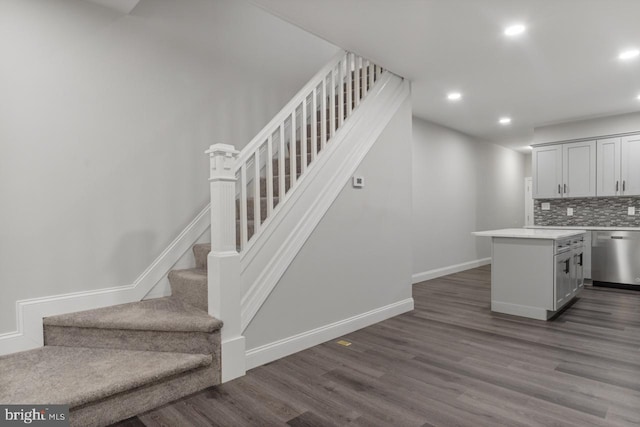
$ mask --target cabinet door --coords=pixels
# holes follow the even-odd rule
[[[621,165],[622,195],[627,196],[631,196],[640,195],[640,135],[634,135],[636,136],[623,137],[621,141]]]
[[[571,298],[572,292],[572,286],[571,282],[573,253],[571,250],[561,255],[557,255],[555,258],[555,272],[554,295],[554,311],[558,310]]]
[[[584,286],[584,273],[583,266],[584,262],[583,249],[574,249],[572,259],[573,268],[571,272],[571,286],[572,290],[571,297],[575,296]]]
[[[536,199],[546,199],[562,197],[561,183],[562,177],[562,145],[554,145],[550,146],[534,147],[532,153],[533,196]]]
[[[584,288],[584,250],[579,248],[574,255],[576,268],[575,269],[575,278],[574,294]]]
[[[588,231],[584,236],[584,244],[582,250],[583,252],[582,263],[583,279],[591,279],[591,262],[592,240],[592,232]]]
[[[596,141],[577,142],[576,143],[564,144],[562,157],[563,161],[563,185],[562,187],[563,197],[596,197]]]
[[[621,164],[620,157],[621,142],[620,138],[611,138],[597,141],[597,196],[616,196],[621,194],[621,179],[620,170]]]

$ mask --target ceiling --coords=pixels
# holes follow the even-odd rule
[[[89,2],[97,4],[114,10],[120,13],[129,14],[133,9],[138,4],[140,0],[88,0]]]
[[[621,50],[640,47],[640,0],[252,0],[255,4],[280,17],[345,49],[353,51],[412,81],[414,115],[474,136],[517,149],[524,149],[532,139],[534,127],[556,123],[640,111],[640,58],[624,62],[617,58]],[[504,28],[517,22],[527,25],[526,33],[510,39],[503,34]],[[445,97],[449,91],[460,91],[464,97],[453,103]],[[511,116],[512,124],[505,126],[497,123],[501,116]]]

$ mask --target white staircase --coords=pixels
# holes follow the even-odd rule
[[[230,145],[216,144],[207,151],[211,159],[211,246],[208,283],[209,314],[224,321],[222,332],[222,382],[245,374],[245,347],[243,333],[305,242],[360,163],[395,112],[409,95],[409,83],[368,60],[349,52],[340,52],[312,79],[240,153]]]

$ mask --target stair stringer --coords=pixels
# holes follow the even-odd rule
[[[247,250],[242,252],[240,261],[242,290],[241,313],[242,332],[247,328],[296,256],[362,161],[402,104],[410,95],[410,82],[386,71],[380,80],[352,115],[337,132],[318,157],[309,167],[296,186],[287,196],[277,214],[265,221],[261,232]]]

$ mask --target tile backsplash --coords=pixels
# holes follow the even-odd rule
[[[601,197],[597,198],[534,200],[534,224],[542,226],[607,226],[630,227],[640,227],[640,197]],[[627,215],[628,207],[636,207],[636,214],[632,216]],[[541,210],[541,203],[550,203],[550,210]],[[573,216],[567,216],[567,208],[573,208]]]

